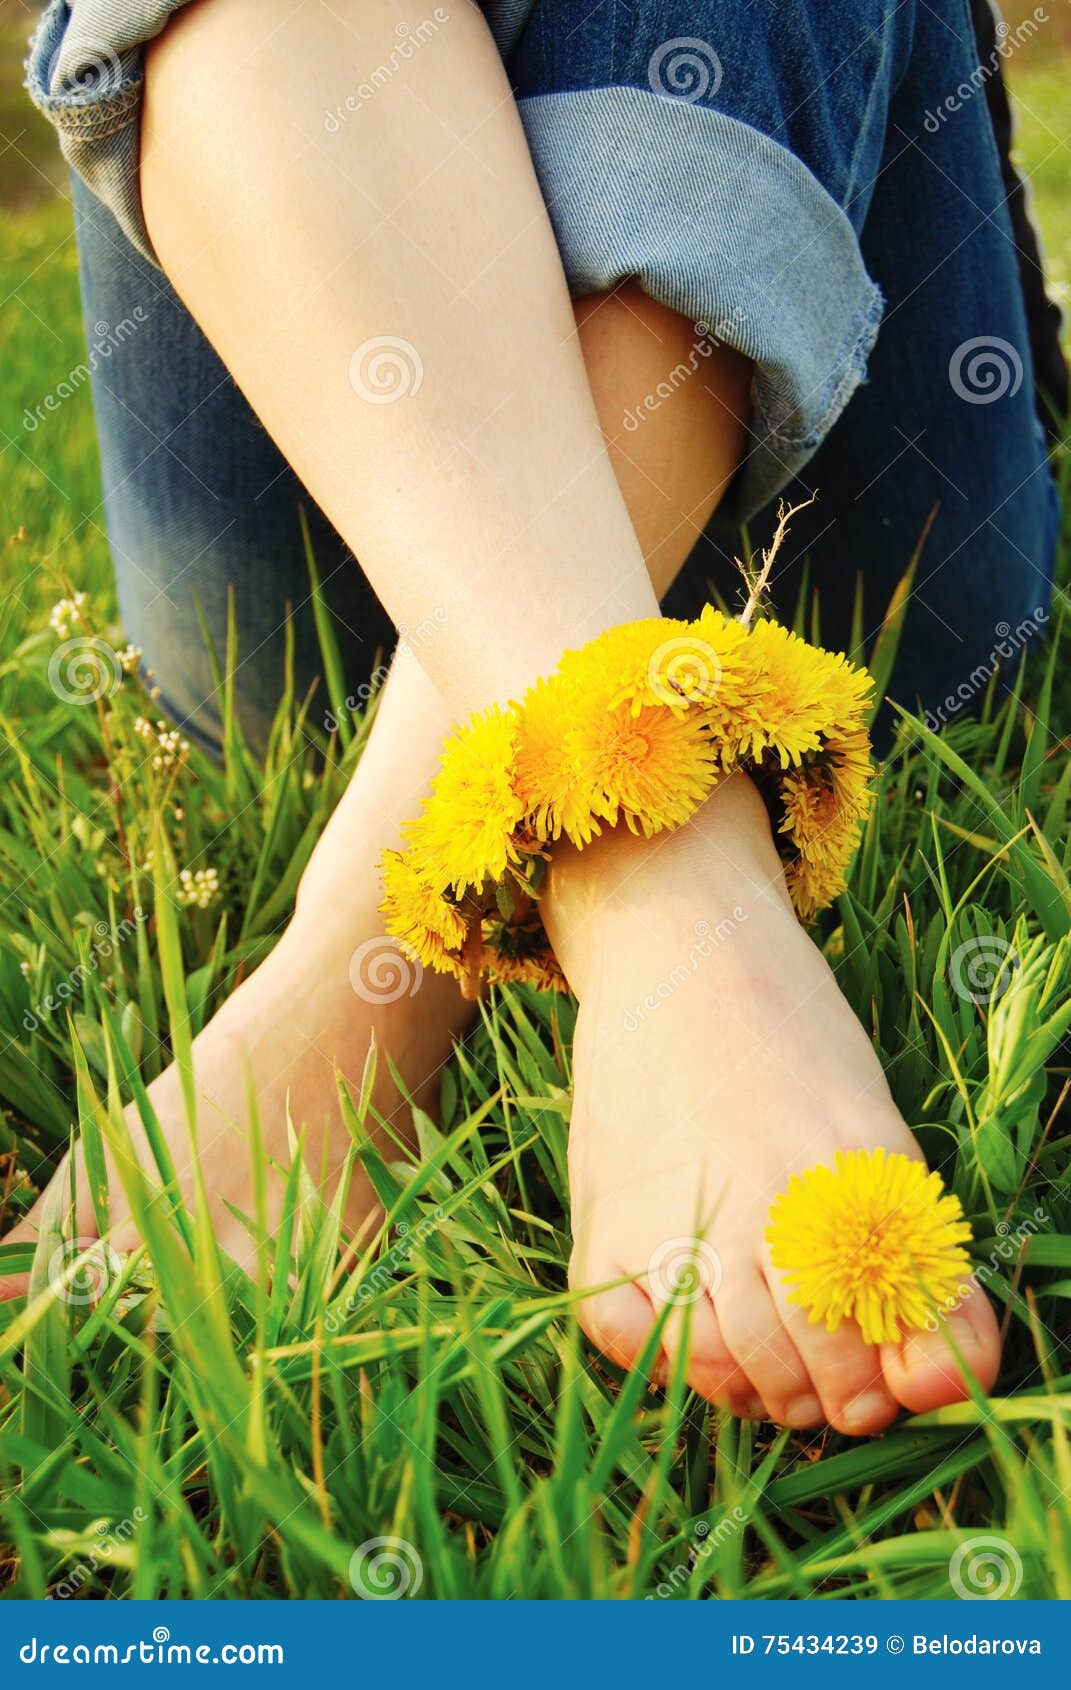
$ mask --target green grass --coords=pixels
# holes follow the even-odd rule
[[[428,1597],[926,1596],[952,1595],[952,1557],[978,1534],[997,1534],[1020,1597],[1071,1597],[1071,1183],[1066,1110],[1071,984],[1067,721],[1056,645],[1033,662],[1020,695],[936,737],[908,726],[888,762],[850,889],[820,931],[844,991],[882,1056],[896,1100],[973,1221],[976,1258],[1007,1327],[1006,1357],[997,1396],[905,1422],[867,1444],[730,1422],[673,1381],[657,1394],[606,1366],[579,1336],[564,1276],[569,1244],[565,1171],[571,1009],[526,991],[495,995],[445,1077],[440,1124],[418,1116],[420,1157],[374,1155],[365,1139],[363,1094],[346,1102],[354,1149],[380,1193],[388,1219],[354,1267],[338,1266],[337,1222],[299,1168],[280,1239],[262,1238],[258,1273],[248,1278],[220,1259],[202,1214],[178,1215],[129,1170],[127,1192],[148,1250],[103,1278],[75,1256],[59,1281],[43,1270],[65,1240],[62,1204],[29,1301],[0,1316],[0,1497],[8,1593],[26,1596],[350,1596],[353,1551],[385,1536]],[[9,220],[0,243],[0,361],[7,381],[0,488],[7,596],[0,611],[0,1183],[8,1221],[23,1209],[77,1120],[94,1164],[105,1142],[123,1159],[123,1110],[188,1041],[276,935],[312,838],[343,788],[361,741],[319,763],[295,700],[284,699],[267,759],[258,763],[231,730],[222,767],[194,752],[176,783],[147,769],[133,721],[148,704],[128,679],[102,709],[60,703],[48,682],[50,604],[74,585],[89,591],[95,626],[116,640],[87,391],[78,392],[27,440],[19,419],[82,355],[67,208],[54,202]],[[1004,994],[975,1003],[955,991],[960,947],[977,942],[1016,959]],[[177,906],[174,868],[208,860],[221,871],[222,899],[204,912]],[[74,994],[29,1033],[24,1018],[73,977]]]

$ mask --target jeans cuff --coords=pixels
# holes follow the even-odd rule
[[[26,69],[26,88],[35,105],[57,130],[61,151],[70,166],[114,214],[137,249],[155,265],[156,261],[141,211],[139,182],[140,120],[144,89],[144,43],[160,32],[182,0],[137,0],[120,10],[113,0],[77,0],[73,9],[68,0],[51,0],[31,43]]]
[[[884,309],[883,295],[866,273],[855,232],[845,212],[795,154],[751,126],[716,109],[632,86],[616,86],[534,96],[518,104],[573,296],[607,291],[625,280],[637,279],[646,292],[697,324],[697,359],[703,335],[741,351],[755,363],[748,446],[724,510],[741,521],[766,504],[806,464],[862,380]],[[636,414],[656,408],[657,396],[643,396]]]

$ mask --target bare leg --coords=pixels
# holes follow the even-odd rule
[[[498,58],[476,10],[468,10],[363,110],[360,136],[331,151],[319,118],[378,57],[405,8],[386,0],[333,10],[315,0],[234,0],[185,12],[150,54],[142,179],[148,225],[164,265],[276,439],[359,556],[396,621],[418,623],[434,609],[443,632],[421,655],[452,716],[519,690],[555,662],[562,646],[654,609],[656,597],[601,433],[556,253]],[[731,1271],[694,1323],[690,1376],[710,1396],[801,1424],[825,1414],[854,1432],[885,1425],[900,1400],[919,1407],[963,1392],[935,1355],[873,1355],[851,1331],[832,1344],[801,1331],[766,1275],[761,1236],[765,1202],[799,1160],[824,1161],[843,1142],[911,1147],[868,1045],[790,917],[766,822],[746,781],[718,791],[693,826],[652,847],[613,838],[580,860],[561,853],[547,900],[547,925],[582,999],[573,1135],[578,1281],[590,1283],[607,1268],[648,1276],[626,1308],[594,1299],[585,1318],[598,1341],[628,1363],[649,1327],[659,1288],[648,1267],[660,1247],[698,1227],[697,1200],[716,1200],[708,1237]],[[749,917],[729,968],[702,976],[641,1044],[633,1073],[621,1039],[622,993],[638,992],[702,920],[734,896]],[[681,497],[680,518],[715,501],[740,449],[738,370],[729,363],[711,391],[725,398],[714,434],[724,458]],[[388,335],[406,362],[408,396],[376,404],[365,362]],[[960,1322],[983,1379],[996,1369],[995,1323],[980,1296]],[[796,1020],[783,1073],[771,1056],[769,1030]]]
[[[433,1109],[442,1067],[472,1014],[452,981],[427,972],[417,984],[410,964],[382,939],[377,868],[382,849],[401,845],[401,824],[417,812],[454,716],[413,656],[401,648],[361,762],[302,879],[295,920],[268,961],[234,994],[197,1042],[201,1154],[222,1245],[240,1261],[251,1255],[248,1236],[224,1204],[250,1212],[251,1173],[248,1157],[235,1147],[235,1130],[244,1135],[247,1073],[254,1074],[265,1146],[281,1167],[286,1167],[285,1108],[310,1130],[310,1161],[335,1166],[350,1141],[336,1114],[334,1065],[358,1081],[371,1035],[397,1065],[417,1102]],[[662,590],[678,571],[740,447],[724,437],[726,416],[744,414],[748,370],[743,361],[727,353],[719,361],[720,392],[706,365],[686,407],[664,409],[614,463],[652,576],[662,571]],[[624,413],[689,349],[695,331],[686,321],[632,289],[580,302],[574,314],[597,408],[612,449]],[[150,1094],[191,1197],[187,1132],[176,1077],[170,1071],[153,1084]],[[404,1127],[406,1114],[381,1060],[375,1100],[397,1131]],[[112,1242],[120,1251],[137,1243],[114,1181]],[[373,1207],[372,1193],[359,1175],[354,1182],[349,1221],[356,1229]],[[33,1241],[40,1204],[6,1241]],[[90,1205],[84,1203],[76,1224],[81,1237],[96,1233]],[[0,1281],[0,1296],[24,1292],[24,1277]],[[272,1202],[280,1199],[279,1181],[269,1178]]]

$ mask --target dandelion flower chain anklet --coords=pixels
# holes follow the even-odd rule
[[[533,686],[521,702],[477,714],[448,739],[433,790],[419,818],[406,829],[407,849],[383,857],[387,932],[428,966],[456,976],[473,996],[486,978],[565,988],[543,927],[537,903],[551,848],[563,835],[581,850],[601,831],[621,824],[647,837],[685,824],[727,774],[746,770],[768,803],[794,909],[804,923],[839,893],[868,808],[871,764],[867,714],[872,684],[868,673],[767,620],[748,628],[708,606],[696,622],[654,618],[612,628],[580,649],[566,652],[554,673]]]

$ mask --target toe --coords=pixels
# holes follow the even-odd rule
[[[684,1305],[674,1306],[667,1317],[663,1340],[668,1366],[673,1369],[678,1363],[682,1348],[687,1345],[686,1377],[689,1385],[701,1396],[743,1418],[763,1418],[765,1406],[747,1375],[734,1360],[725,1341],[713,1304],[704,1293]]]
[[[808,1368],[776,1308],[764,1279],[755,1267],[731,1269],[727,1265],[725,1281],[714,1304],[727,1347],[740,1368],[745,1372],[763,1401],[768,1417],[781,1425],[801,1426],[815,1424],[820,1414]]]
[[[624,1284],[580,1298],[576,1306],[577,1318],[582,1329],[601,1352],[616,1365],[624,1369],[634,1367],[650,1337],[656,1318],[655,1310],[642,1289],[634,1284]],[[602,1275],[584,1274],[584,1284],[605,1283],[622,1277],[621,1270],[610,1268]]]
[[[31,1252],[35,1250],[39,1239],[46,1203],[58,1182],[63,1182],[70,1188],[71,1174],[69,1158],[64,1157],[50,1181],[26,1215],[0,1239],[2,1246],[22,1247]],[[80,1160],[76,1158],[77,1200],[75,1222],[79,1242],[97,1237],[97,1230],[82,1173]],[[0,1275],[0,1303],[28,1295],[30,1273],[28,1269]]]
[[[0,1243],[5,1247],[21,1247],[31,1253],[36,1249],[49,1187],[38,1198],[26,1215],[0,1239]],[[30,1272],[28,1266],[26,1271],[4,1274],[0,1279],[0,1301],[8,1301],[28,1295]],[[62,1177],[62,1172],[53,1177]]]
[[[789,1301],[776,1270],[769,1269],[767,1281],[775,1306],[809,1372],[825,1418],[835,1429],[853,1437],[871,1436],[885,1429],[896,1418],[900,1407],[883,1378],[880,1350],[865,1343],[856,1322],[843,1322],[835,1333],[827,1331],[823,1325],[810,1323],[804,1311]]]
[[[1000,1361],[1000,1335],[992,1305],[976,1284],[972,1295],[934,1331],[912,1334],[899,1345],[887,1345],[881,1350],[885,1381],[897,1400],[913,1413],[924,1413],[941,1406],[966,1399],[969,1393],[964,1367],[985,1393],[990,1391],[996,1380]]]
[[[6,1248],[20,1246],[32,1252],[37,1242],[39,1212],[43,1200],[39,1199],[27,1216],[0,1239],[0,1243]],[[10,1301],[27,1295],[29,1283],[29,1268],[25,1271],[0,1274],[0,1302]]]

